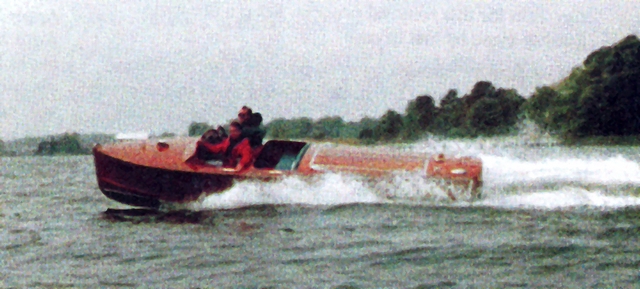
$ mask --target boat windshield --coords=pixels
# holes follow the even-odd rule
[[[304,142],[286,141],[273,140],[268,142],[264,145],[260,154],[256,159],[254,163],[254,167],[260,169],[292,170],[296,170],[302,157],[310,145]]]

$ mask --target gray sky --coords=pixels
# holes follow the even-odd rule
[[[388,108],[403,111],[408,101],[423,93],[439,99],[450,88],[456,88],[461,95],[468,92],[475,82],[486,79],[501,87],[513,87],[526,97],[538,86],[552,83],[564,77],[594,49],[614,43],[629,34],[640,34],[640,1],[516,1],[471,1],[443,0],[407,1],[285,1],[99,0],[0,0],[0,138],[4,139],[69,132],[129,132],[136,131],[185,133],[190,121],[204,121],[215,124],[224,123],[235,116],[240,106],[247,104],[263,114],[265,121],[281,117],[340,115],[347,120],[357,120],[364,116],[380,117]]]

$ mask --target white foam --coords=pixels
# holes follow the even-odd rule
[[[468,140],[462,141],[430,139],[410,145],[396,145],[380,146],[374,149],[385,149],[406,150],[428,154],[442,152],[459,156],[477,156],[482,159],[484,185],[482,193],[484,199],[469,204],[465,198],[452,203],[441,184],[425,178],[419,173],[398,173],[388,178],[366,181],[358,177],[344,174],[330,173],[309,179],[305,177],[293,176],[274,182],[246,181],[237,183],[227,191],[204,198],[196,207],[204,209],[233,208],[255,205],[272,204],[333,205],[356,203],[381,203],[392,202],[462,206],[474,205],[514,208],[526,208],[549,209],[582,206],[589,206],[613,208],[640,205],[640,199],[632,196],[615,196],[599,191],[590,191],[583,188],[595,184],[600,188],[619,185],[640,185],[640,165],[627,157],[620,155],[610,157],[582,155],[567,157],[551,149],[547,155],[546,150],[535,149],[531,151],[541,154],[539,160],[525,160],[520,158],[509,156],[509,151],[500,149],[500,140]],[[512,148],[510,152],[521,153],[531,149],[526,147]],[[569,188],[556,189],[562,185]]]
[[[452,188],[445,187],[441,184],[425,178],[418,173],[410,173],[397,173],[391,176],[374,180],[365,180],[356,176],[333,173],[312,177],[290,176],[274,182],[248,181],[237,182],[231,189],[221,193],[208,196],[199,202],[190,205],[190,209],[206,209],[237,208],[255,205],[274,204],[313,205],[335,205],[359,203],[387,203],[391,202],[404,203],[408,202],[420,204],[445,203],[452,203],[444,189],[450,189],[461,201],[470,198],[470,194],[460,195],[462,191]]]
[[[398,172],[387,178],[380,179],[373,184],[373,189],[378,195],[386,197],[386,201],[398,202],[409,201],[407,202],[430,203],[451,203],[452,201],[447,192],[448,191],[454,195],[460,201],[467,201],[471,199],[470,188],[455,187],[442,181],[429,179],[424,176],[422,172]]]
[[[631,196],[615,196],[607,195],[599,191],[590,191],[578,188],[564,188],[559,190],[529,193],[518,195],[504,196],[483,200],[474,204],[480,206],[485,206],[503,208],[508,208],[543,209],[550,210],[579,207],[595,207],[603,209],[615,209],[634,206],[640,206],[640,198]]]
[[[614,157],[602,159],[581,159],[577,158],[553,159],[545,159],[538,161],[526,161],[505,157],[482,155],[484,182],[495,185],[504,184],[544,182],[575,182],[591,184],[640,184],[640,165],[619,155]]]
[[[220,194],[211,195],[205,198],[200,205],[205,209],[220,208],[233,208],[266,204],[294,204],[317,205],[334,205],[354,203],[374,203],[382,201],[363,182],[351,176],[330,173],[309,179],[295,176],[272,182],[250,181],[238,182],[230,189]]]

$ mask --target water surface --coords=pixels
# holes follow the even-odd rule
[[[91,156],[0,158],[0,288],[123,288],[132,287],[181,288],[561,288],[640,288],[640,192],[640,158],[636,147],[595,148],[529,147],[501,147],[491,143],[425,143],[406,148],[426,152],[435,149],[481,156],[485,165],[484,199],[472,203],[447,201],[431,186],[415,176],[401,176],[372,187],[352,176],[332,174],[310,181],[291,177],[277,183],[242,183],[221,195],[208,197],[201,203],[158,211],[136,209],[110,201],[98,191]]]

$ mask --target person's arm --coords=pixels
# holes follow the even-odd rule
[[[218,144],[212,144],[199,140],[197,143],[198,146],[202,146],[212,153],[216,154],[224,152],[229,144],[228,140],[226,140]]]
[[[253,155],[251,147],[249,143],[248,139],[244,139],[237,147],[238,151],[238,153],[241,157],[241,158],[236,167],[235,170],[238,171],[245,169],[251,162],[253,158]]]

